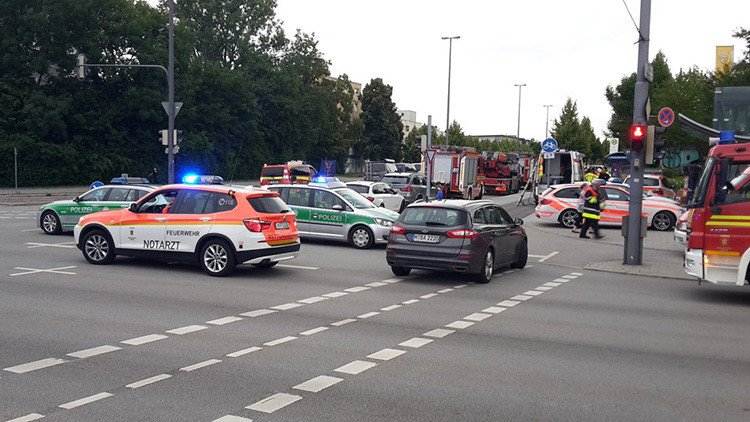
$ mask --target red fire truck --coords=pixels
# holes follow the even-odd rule
[[[693,211],[688,227],[689,239],[684,261],[686,272],[704,281],[720,285],[748,285],[750,265],[750,144],[737,144],[730,140],[713,147],[708,154],[703,173],[696,187],[691,201],[688,205]]]
[[[482,152],[484,166],[483,171],[485,176],[484,185],[487,192],[492,192],[504,194],[517,192],[520,188],[521,184],[519,158],[518,154],[514,153],[492,152]]]
[[[444,197],[449,198],[477,199],[483,197],[484,191],[483,157],[473,148],[453,146],[441,146],[437,148],[432,163],[432,169],[431,182],[442,189]]]

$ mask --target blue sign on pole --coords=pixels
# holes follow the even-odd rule
[[[558,148],[558,143],[555,139],[550,137],[546,139],[546,140],[542,142],[542,151],[546,153],[554,153]]]

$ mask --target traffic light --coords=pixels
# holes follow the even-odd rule
[[[79,53],[77,57],[76,73],[77,79],[81,80],[85,79],[86,74],[86,70],[85,66],[86,62],[86,57],[83,53]]]
[[[177,145],[183,140],[183,130],[175,130],[174,133],[174,144]]]
[[[646,138],[647,134],[647,129],[646,125],[636,124],[632,125],[630,130],[631,144],[631,151],[642,151],[644,148],[644,142]]]
[[[654,164],[654,154],[655,150],[662,149],[666,142],[662,139],[656,139],[656,136],[664,134],[666,131],[666,127],[657,127],[653,125],[649,125],[647,129],[646,149],[645,160],[646,164]]]
[[[159,135],[162,145],[167,146],[168,144],[168,130],[164,129],[166,130],[160,130],[158,131]]]

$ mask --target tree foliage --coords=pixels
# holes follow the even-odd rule
[[[374,160],[389,158],[400,161],[402,156],[401,146],[403,137],[403,126],[395,104],[392,100],[392,87],[383,83],[382,79],[377,78],[370,81],[363,90],[362,99],[362,119],[363,127],[361,147],[365,157]]]
[[[558,141],[559,148],[571,151],[577,151],[583,153],[589,162],[601,162],[608,151],[606,147],[595,134],[589,118],[585,117],[579,120],[577,107],[577,103],[570,98],[568,98],[561,111],[559,118],[555,119],[551,132],[551,136]]]

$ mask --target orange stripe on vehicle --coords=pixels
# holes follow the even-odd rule
[[[736,251],[729,251],[711,250],[707,250],[703,253],[705,253],[705,255],[720,256],[740,256],[740,253]]]

